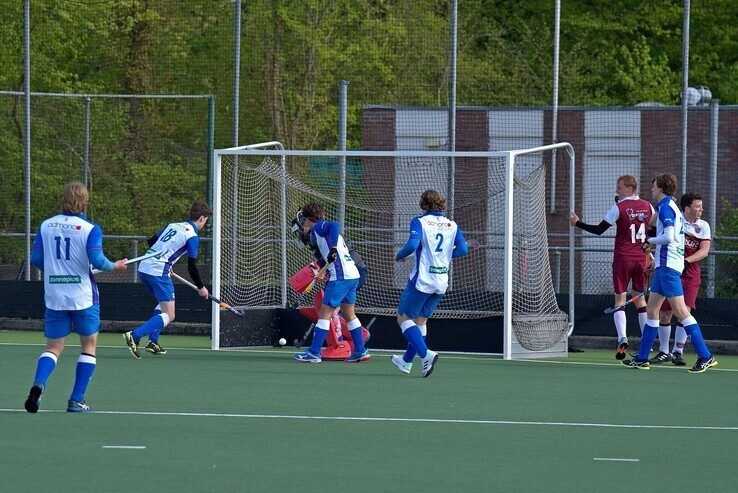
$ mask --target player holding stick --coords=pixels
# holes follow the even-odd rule
[[[60,200],[61,213],[43,221],[35,238],[31,261],[44,275],[46,348],[38,359],[34,381],[25,404],[25,409],[30,413],[36,413],[39,408],[39,401],[49,378],[64,350],[66,336],[73,331],[79,335],[82,346],[76,369],[74,386],[68,402],[67,412],[88,412],[92,409],[85,402],[84,396],[96,366],[96,346],[100,323],[99,292],[89,265],[104,271],[126,270],[126,258],[112,263],[103,253],[101,228],[87,219],[84,214],[89,201],[89,192],[81,182],[71,182],[66,187]]]
[[[703,211],[703,204],[702,197],[696,193],[689,192],[680,197],[680,206],[684,216],[685,249],[684,270],[681,276],[681,282],[684,292],[684,300],[687,310],[691,313],[696,307],[696,300],[701,284],[701,276],[700,261],[708,256],[711,245],[711,232],[709,224],[701,218]],[[671,330],[671,323],[673,312],[667,299],[661,307],[659,333],[659,353],[649,360],[649,364],[659,364],[671,361],[677,366],[684,366],[683,352],[687,337],[684,327],[680,324],[676,326],[673,351],[669,354],[669,341]]]
[[[644,250],[650,249],[651,245],[656,245],[655,266],[647,307],[648,319],[638,353],[632,360],[623,360],[623,364],[631,368],[642,369],[649,369],[648,354],[658,334],[659,326],[659,313],[664,300],[667,298],[675,314],[690,337],[699,357],[689,372],[700,373],[717,364],[702,336],[700,327],[685,304],[682,283],[680,277],[684,268],[684,219],[672,196],[677,191],[677,178],[670,174],[660,174],[653,179],[651,191],[653,198],[657,202],[656,237],[648,238],[648,243],[644,243]]]
[[[197,266],[197,260],[199,244],[199,232],[205,224],[213,210],[204,202],[199,201],[192,204],[187,221],[168,224],[148,240],[148,245],[161,254],[145,260],[139,266],[138,271],[140,280],[158,302],[150,319],[134,330],[124,333],[124,340],[132,355],[137,359],[141,357],[138,345],[142,337],[149,336],[149,342],[145,349],[153,355],[163,355],[167,352],[159,343],[160,331],[175,319],[175,298],[174,287],[170,275],[173,264],[186,252],[188,256],[188,271],[201,297],[208,300],[209,292],[202,281]]]
[[[361,323],[355,313],[354,306],[360,274],[342,236],[339,232],[339,226],[337,222],[325,220],[323,205],[311,201],[301,208],[303,222],[301,227],[304,234],[309,234],[319,249],[322,258],[326,264],[322,267],[330,277],[325,286],[323,301],[314,330],[312,344],[308,350],[293,356],[298,362],[321,363],[321,348],[328,334],[331,319],[336,309],[340,306],[341,312],[347,323],[347,327],[354,342],[354,349],[345,362],[356,363],[370,360],[371,356],[364,346]]]
[[[468,254],[468,245],[461,230],[456,223],[442,215],[447,201],[437,190],[429,189],[422,193],[418,204],[425,213],[411,220],[409,238],[403,247],[395,256],[395,261],[402,261],[414,253],[415,263],[399,302],[397,321],[408,344],[407,350],[403,356],[396,355],[391,357],[391,361],[402,373],[410,374],[413,359],[416,354],[420,356],[423,366],[422,373],[423,379],[431,375],[439,355],[427,347],[425,337],[427,333],[426,323],[447,290],[448,284],[448,273],[452,259]]]
[[[616,202],[606,213],[603,220],[597,225],[586,224],[572,211],[570,215],[570,225],[600,236],[612,226],[616,224],[616,231],[612,272],[615,302],[615,306],[625,304],[627,296],[628,286],[632,282],[632,289],[638,297],[634,302],[637,308],[639,324],[642,333],[646,318],[646,302],[643,296],[638,296],[648,288],[645,284],[647,264],[647,259],[641,249],[647,235],[647,229],[654,210],[650,203],[636,196],[637,186],[636,177],[629,175],[623,175],[618,178],[616,184]],[[613,316],[618,339],[615,358],[621,360],[625,358],[628,347],[625,310],[621,309],[614,312]]]

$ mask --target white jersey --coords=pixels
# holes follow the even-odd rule
[[[415,251],[415,264],[409,276],[410,281],[418,291],[430,294],[445,294],[448,287],[448,275],[457,234],[458,228],[456,223],[442,215],[430,213],[414,218],[411,223],[411,236],[416,233],[416,228],[420,227],[420,245]]]
[[[684,219],[682,214],[675,202],[671,196],[667,196],[657,204],[658,213],[656,226],[657,230],[657,237],[661,236],[665,228],[671,226],[673,233],[669,243],[662,245],[655,245],[656,249],[654,255],[654,268],[663,267],[667,267],[675,270],[681,274],[684,269],[685,237],[684,234]]]
[[[171,271],[172,266],[186,251],[189,257],[197,258],[199,244],[199,239],[197,227],[193,223],[189,222],[170,223],[159,232],[159,236],[156,242],[149,251],[156,251],[162,254],[143,260],[139,265],[138,271],[153,276],[169,276]]]
[[[329,254],[332,241],[336,242],[337,255],[335,261],[326,269],[329,274],[329,280],[346,280],[359,279],[360,275],[357,267],[342,236],[338,231],[338,223],[332,221],[320,220],[313,227],[311,233],[318,249],[324,261]]]
[[[46,220],[41,224],[34,248],[42,248],[45,300],[46,307],[55,310],[83,310],[99,302],[99,293],[90,268],[90,260],[87,253],[88,241],[92,235],[92,241],[98,243],[101,249],[102,233],[99,227],[79,215],[58,214]]]

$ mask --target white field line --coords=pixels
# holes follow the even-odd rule
[[[607,461],[626,462],[639,462],[639,459],[635,458],[600,458],[596,457],[592,459],[595,461]]]
[[[276,348],[272,349],[247,349],[243,348],[233,349],[223,349],[219,351],[213,350],[209,348],[180,348],[168,346],[166,350],[212,352],[217,353],[221,352],[226,353],[238,352],[249,353],[263,353],[286,354],[289,350]],[[573,365],[594,366],[617,367],[624,366],[620,363],[581,362],[564,360],[546,360],[535,359],[531,360],[516,360],[512,363],[519,364],[525,364],[529,363],[542,364],[554,364]],[[503,360],[497,355],[491,355],[486,357],[482,354],[475,356],[441,352],[440,353],[445,359],[471,360],[497,362]],[[42,347],[46,344],[40,343],[0,343],[0,346],[35,346]],[[728,372],[738,372],[738,369],[714,367],[709,369],[709,373],[717,371]],[[404,350],[371,349],[372,352],[400,354]],[[686,371],[684,367],[679,367],[672,365],[660,365],[659,368]],[[122,345],[99,345],[98,348],[115,348],[128,349]],[[67,344],[67,347],[80,347],[80,344]],[[300,348],[289,348],[296,351]],[[653,369],[658,366],[652,366]]]
[[[690,430],[713,431],[738,431],[738,426],[709,426],[687,425],[654,425],[602,423],[529,421],[495,420],[445,419],[429,418],[372,417],[368,416],[334,416],[258,414],[217,413],[173,412],[136,411],[101,411],[97,410],[86,414],[140,416],[193,417],[292,420],[350,421],[365,422],[433,423],[440,424],[504,425],[597,428],[624,429]],[[25,413],[25,409],[0,409],[0,412],[15,413]],[[40,410],[41,413],[55,413],[66,412],[62,410]]]
[[[102,448],[105,449],[126,449],[141,450],[146,449],[146,446],[140,446],[120,445],[103,445]]]

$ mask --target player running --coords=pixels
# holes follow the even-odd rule
[[[680,205],[684,215],[685,251],[684,270],[681,276],[681,282],[684,292],[684,302],[690,313],[696,308],[696,299],[701,283],[701,276],[700,261],[708,256],[711,245],[711,232],[709,224],[701,218],[703,211],[703,201],[701,195],[690,192],[683,195],[680,199]],[[673,312],[667,299],[661,307],[659,333],[659,341],[660,349],[657,355],[648,362],[652,364],[659,364],[671,361],[677,366],[684,366],[683,352],[687,337],[684,327],[680,324],[676,326],[673,351],[669,354],[669,339],[671,331],[671,321]]]
[[[325,220],[323,205],[311,201],[301,208],[302,226],[303,233],[311,237],[310,241],[315,243],[323,260],[328,266],[326,271],[329,279],[325,286],[322,304],[314,330],[311,346],[307,351],[293,355],[298,362],[321,363],[321,349],[330,329],[330,321],[336,309],[340,306],[341,312],[347,323],[347,327],[354,342],[354,349],[345,362],[356,363],[370,360],[371,356],[365,347],[362,335],[362,325],[355,313],[356,292],[359,284],[360,274],[342,236],[337,222]]]
[[[456,223],[443,215],[446,201],[437,190],[429,189],[422,193],[418,204],[425,213],[411,219],[409,238],[403,247],[395,256],[395,261],[402,261],[409,256],[414,254],[415,263],[399,302],[397,321],[408,344],[407,350],[403,356],[395,355],[390,358],[402,373],[410,374],[412,362],[416,354],[420,356],[423,365],[422,374],[424,378],[430,376],[439,355],[427,347],[425,340],[427,334],[426,323],[447,290],[449,279],[448,273],[452,259],[468,254],[468,245],[461,230]]]
[[[75,382],[68,403],[67,412],[88,412],[92,409],[85,402],[84,396],[96,366],[96,346],[100,323],[99,292],[89,265],[104,271],[126,270],[126,258],[112,263],[103,253],[101,228],[87,219],[85,213],[89,200],[89,192],[81,182],[71,182],[66,187],[60,200],[60,213],[43,221],[35,238],[31,259],[31,263],[43,272],[44,276],[46,348],[38,359],[34,381],[24,406],[29,413],[36,413],[39,408],[39,400],[46,387],[47,382],[65,348],[65,338],[73,331],[80,335],[81,351],[76,367]]]
[[[175,319],[175,296],[174,287],[170,274],[173,265],[186,251],[188,258],[188,272],[201,297],[208,300],[209,292],[202,280],[197,267],[197,260],[199,244],[199,233],[212,213],[212,209],[203,201],[193,203],[189,213],[189,221],[168,224],[148,240],[150,251],[161,252],[161,254],[142,261],[138,269],[140,280],[157,301],[152,317],[141,326],[124,334],[124,341],[135,359],[140,359],[139,342],[144,336],[148,336],[149,342],[145,349],[153,355],[165,355],[166,351],[159,343],[160,331]]]
[[[669,301],[674,313],[690,337],[699,357],[689,372],[700,373],[717,364],[702,336],[700,327],[685,304],[683,287],[680,277],[684,268],[684,219],[672,196],[677,191],[677,178],[670,174],[660,174],[654,178],[651,191],[654,199],[657,203],[658,215],[656,219],[656,237],[648,238],[648,242],[644,244],[644,250],[650,249],[650,245],[656,245],[655,266],[647,305],[648,321],[644,327],[643,336],[638,354],[631,360],[623,360],[623,364],[631,368],[642,369],[649,369],[648,355],[658,333],[659,325],[659,312],[665,299]]]
[[[593,234],[600,235],[616,224],[616,231],[612,269],[612,275],[616,307],[626,302],[628,286],[632,281],[632,289],[636,295],[644,292],[646,288],[646,271],[648,267],[648,257],[643,252],[641,248],[647,236],[647,229],[654,211],[650,203],[636,196],[637,186],[636,177],[629,175],[623,175],[618,178],[616,184],[616,202],[606,213],[603,220],[597,225],[592,225],[581,222],[577,214],[572,211],[570,215],[570,224]],[[626,316],[623,308],[613,313],[618,342],[615,356],[619,361],[625,358],[628,347],[626,327]],[[639,325],[642,333],[646,318],[646,300],[640,296],[635,302],[638,312]]]

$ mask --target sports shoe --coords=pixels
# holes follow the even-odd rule
[[[134,340],[132,335],[132,331],[124,333],[123,337],[126,344],[131,353],[136,359],[140,359],[141,357],[138,346],[138,341]]]
[[[684,366],[687,364],[686,363],[683,357],[683,353],[681,352],[676,351],[672,353],[672,363],[676,366]]]
[[[426,357],[421,359],[422,363],[422,377],[426,378],[431,375],[435,367],[435,365],[439,357],[437,353],[429,349],[427,352]]]
[[[718,363],[716,359],[712,357],[706,359],[698,357],[697,361],[692,368],[687,371],[694,373],[700,373],[705,372],[709,368],[717,365]]]
[[[622,338],[618,340],[618,345],[617,347],[615,356],[617,360],[622,360],[625,358],[627,350],[629,346],[628,343],[627,338]]]
[[[405,362],[402,356],[398,355],[394,355],[390,357],[392,362],[402,373],[409,374],[411,371],[412,363]]]
[[[146,347],[145,349],[150,353],[154,355],[163,355],[167,354],[167,353],[166,349],[161,346],[157,343],[152,341],[150,341]]]
[[[622,363],[629,368],[644,370],[650,370],[650,366],[649,361],[638,361],[634,359],[630,360],[631,359],[627,359],[622,361]]]
[[[344,360],[345,362],[352,363],[356,363],[364,361],[367,361],[371,359],[371,356],[366,348],[363,352],[356,351],[352,351],[349,357]]]
[[[294,354],[294,359],[299,362],[308,363],[319,363],[322,361],[320,356],[314,354],[309,351],[304,351],[306,352]]]
[[[650,359],[649,358],[649,363],[652,364],[659,364],[666,363],[672,361],[673,358],[671,354],[663,352],[659,352],[656,356]]]
[[[37,413],[39,406],[39,401],[44,389],[40,383],[34,383],[30,390],[24,406],[27,412],[32,413]]]
[[[84,402],[85,401],[80,402],[69,399],[68,404],[67,412],[86,413],[91,411],[91,407]]]

